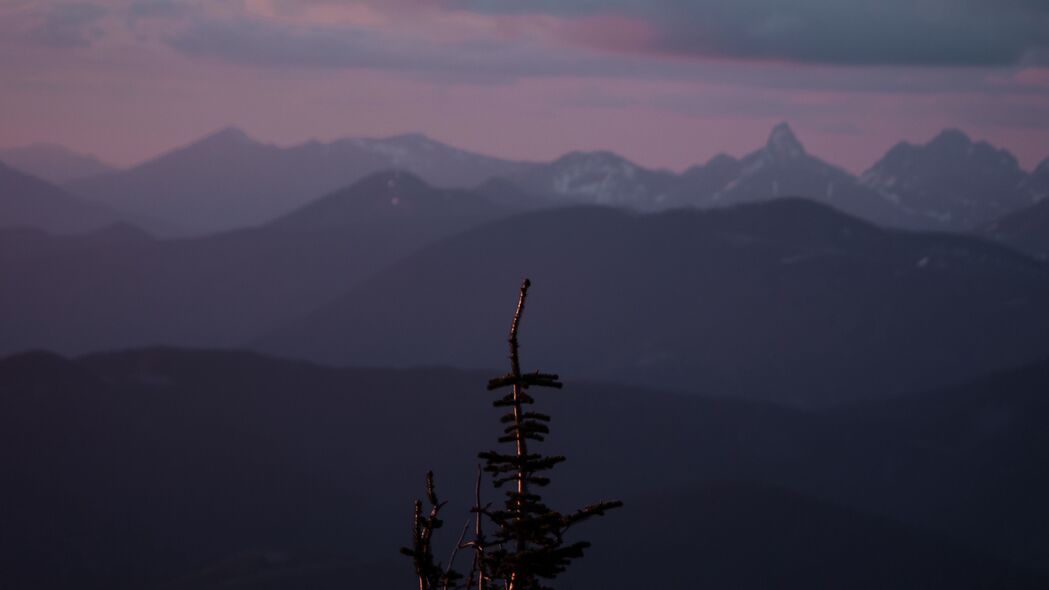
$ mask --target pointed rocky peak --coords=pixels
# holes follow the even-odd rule
[[[788,123],[784,122],[775,126],[769,136],[766,147],[767,151],[774,156],[781,158],[793,158],[805,155],[805,149],[795,135]]]

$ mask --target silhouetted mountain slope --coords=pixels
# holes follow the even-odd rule
[[[808,201],[782,199],[767,203],[706,212],[682,210],[639,216],[609,209],[579,208],[531,213],[496,222],[430,246],[382,272],[333,303],[259,342],[263,350],[333,363],[394,366],[443,365],[478,367],[501,365],[502,351],[491,343],[500,341],[508,298],[505,288],[527,274],[549,294],[536,300],[535,345],[542,365],[554,360],[567,372],[584,377],[806,403],[838,403],[859,397],[897,393],[962,381],[986,371],[1049,355],[1049,269],[997,245],[970,238],[885,231]]]
[[[980,233],[1036,257],[1044,259],[1049,258],[1049,199],[1043,199],[1033,205],[1016,211],[980,228]]]
[[[870,444],[866,466],[871,472],[882,474],[880,483],[851,484],[853,497],[880,496],[887,510],[924,526],[933,527],[972,544],[981,545],[1004,557],[1049,568],[1049,541],[1043,532],[1049,529],[1049,511],[1044,510],[1044,498],[1049,488],[1049,474],[1036,467],[1038,454],[1049,448],[1049,431],[1045,427],[1049,414],[1049,359],[1028,366],[1002,371],[966,384],[924,394],[845,408],[826,417],[839,425],[843,446],[856,449]],[[863,442],[869,432],[880,433],[880,441]]]
[[[1049,158],[1045,158],[1023,182],[1021,189],[1031,201],[1037,203],[1049,197]]]
[[[632,499],[615,516],[594,523],[595,534],[601,541],[568,574],[559,588],[592,588],[592,580],[609,576],[601,585],[602,589],[675,588],[763,589],[772,588],[1008,588],[1035,587],[1044,582],[1028,572],[1012,572],[995,560],[962,549],[935,536],[917,533],[889,520],[877,518],[775,488],[750,484],[711,484],[695,490],[669,492]]]
[[[229,128],[125,171],[75,182],[71,185],[76,191],[105,203],[136,218],[157,220],[195,234],[214,232],[263,223],[284,214],[373,173],[392,168],[407,170],[442,185],[472,186],[491,176],[513,172],[526,165],[474,154],[446,146],[419,135],[398,136],[385,139],[347,139],[329,143],[311,142],[287,148],[260,143],[234,128]]]
[[[300,231],[336,228],[362,232],[375,224],[409,220],[421,226],[439,227],[444,226],[467,227],[508,215],[513,209],[501,206],[474,191],[458,189],[437,189],[428,185],[412,174],[401,172],[385,172],[372,175],[348,187],[321,198],[272,222],[271,227]]]
[[[862,176],[862,183],[907,210],[923,218],[927,227],[958,231],[971,230],[1031,203],[1031,195],[1023,187],[1027,174],[1021,170],[1015,157],[1006,150],[997,149],[985,142],[972,142],[964,132],[948,128],[924,145],[918,146],[905,142],[899,143]]]
[[[108,173],[115,171],[114,167],[104,163],[94,156],[78,153],[59,145],[42,143],[24,146],[0,149],[0,160],[22,171],[52,183],[60,184],[75,179]]]
[[[20,231],[0,232],[0,321],[0,352],[43,347],[70,353],[162,343],[205,346],[231,346],[254,338],[335,298],[371,273],[427,243],[509,213],[472,193],[434,189],[403,173],[381,173],[364,180],[270,226],[190,239],[154,240],[125,226],[86,236],[51,238],[39,233]],[[400,194],[398,204],[391,203],[391,189]]]
[[[698,165],[691,167],[683,172],[672,190],[666,203],[671,207],[703,206],[720,190],[738,177],[743,169],[739,160],[726,154],[719,154],[703,165]]]
[[[493,177],[509,175],[532,166],[530,162],[512,161],[459,149],[434,140],[420,133],[411,133],[383,138],[353,138],[337,140],[331,144],[345,150],[352,146],[380,155],[386,160],[383,169],[395,168],[408,171],[433,185],[446,188],[472,187]]]
[[[42,352],[0,359],[0,454],[6,477],[0,554],[7,582],[21,588],[67,587],[94,588],[190,587],[299,588],[341,583],[385,587],[411,584],[410,567],[395,553],[407,536],[404,522],[426,469],[435,469],[441,494],[448,499],[448,538],[471,500],[475,451],[490,447],[501,428],[483,390],[488,374],[434,369],[405,371],[333,369],[243,353],[153,349],[66,359]],[[759,587],[778,574],[781,587],[871,587],[892,577],[892,587],[1012,588],[1046,581],[1004,561],[985,558],[940,535],[956,534],[976,549],[1026,545],[1027,551],[1010,556],[1049,570],[1048,526],[1038,511],[1049,488],[1044,465],[1047,406],[1039,392],[1049,386],[1048,364],[940,394],[813,415],[763,404],[670,395],[648,390],[586,384],[566,377],[567,387],[540,400],[555,422],[546,447],[569,457],[549,490],[555,506],[602,494],[627,499],[627,508],[587,528],[584,536],[596,544],[574,578],[610,589],[645,576],[653,581],[703,580],[711,587]],[[530,327],[523,351],[528,366],[556,370],[559,366],[534,365],[536,335]],[[997,404],[1008,405],[1016,420],[978,420]],[[933,526],[939,533],[921,533],[914,526]],[[709,485],[719,481],[758,482]]]
[[[74,233],[92,230],[113,222],[118,218],[114,213],[102,206],[82,200],[45,181],[15,169],[0,162],[0,228],[23,227],[34,228],[53,233]]]

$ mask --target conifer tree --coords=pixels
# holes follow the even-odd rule
[[[618,501],[602,501],[566,514],[553,510],[544,503],[538,489],[551,483],[547,472],[566,459],[562,456],[547,456],[529,449],[549,433],[550,416],[530,410],[536,400],[527,392],[530,387],[562,389],[558,375],[536,371],[525,373],[520,369],[518,335],[530,283],[526,278],[522,284],[508,339],[510,351],[510,373],[488,381],[488,391],[509,388],[509,392],[493,402],[495,407],[508,409],[501,419],[506,428],[497,442],[512,445],[512,452],[486,451],[478,455],[484,462],[483,468],[498,490],[508,486],[502,507],[493,509],[490,505],[481,506],[479,472],[473,512],[475,517],[474,538],[464,544],[466,527],[455,549],[472,549],[474,560],[462,586],[455,586],[464,578],[449,565],[444,569],[435,561],[430,543],[433,531],[443,525],[437,515],[444,504],[438,501],[434,490],[432,473],[427,474],[427,497],[431,507],[429,515],[424,515],[421,501],[416,501],[413,524],[413,546],[401,551],[413,559],[421,590],[461,588],[483,590],[499,588],[506,590],[547,590],[545,583],[555,578],[591,544],[585,541],[566,542],[565,534],[574,525],[623,505]],[[490,539],[483,534],[482,517],[496,528]]]

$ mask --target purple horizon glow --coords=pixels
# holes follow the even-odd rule
[[[1049,155],[1049,7],[1024,0],[976,1],[963,12],[948,10],[943,2],[888,0],[877,7],[844,8],[835,0],[810,0],[788,10],[769,0],[666,0],[563,3],[536,1],[523,10],[508,0],[397,0],[350,2],[315,0],[115,0],[77,3],[11,0],[0,7],[0,108],[5,115],[0,131],[0,147],[52,141],[126,166],[234,124],[258,139],[284,145],[308,140],[418,132],[459,147],[506,158],[548,161],[570,150],[610,149],[646,166],[679,170],[723,152],[739,156],[763,145],[771,126],[789,120],[809,152],[856,173],[867,167],[899,140],[924,143],[945,127],[956,127],[1015,153],[1027,170]]]

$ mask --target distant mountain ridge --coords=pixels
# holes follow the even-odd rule
[[[256,141],[237,128],[227,128],[132,168],[68,182],[69,191],[103,202],[157,234],[198,235],[265,223],[373,173],[393,169],[409,172],[439,188],[468,188],[499,179],[534,200],[534,207],[595,204],[649,211],[680,207],[716,207],[783,197],[804,197],[884,226],[928,230],[969,231],[1049,195],[1049,164],[1045,163],[1030,174],[1020,169],[1013,154],[983,142],[974,142],[958,130],[946,130],[922,146],[901,142],[859,177],[810,155],[786,122],[773,127],[765,146],[739,159],[723,154],[679,174],[640,166],[610,151],[571,152],[551,162],[520,162],[491,157],[448,146],[418,133],[378,139],[354,138],[281,147]]]
[[[985,142],[974,142],[959,130],[946,130],[923,146],[900,143],[860,177],[810,155],[787,123],[774,126],[764,147],[739,159],[723,154],[711,159],[707,164],[694,166],[680,174],[644,169],[610,152],[574,153],[548,164],[539,164],[509,179],[528,191],[548,195],[554,201],[621,206],[646,211],[680,207],[715,207],[787,197],[800,197],[823,203],[849,214],[883,226],[927,230],[970,231],[998,217],[1023,207],[1049,194],[1049,162],[1029,174],[1020,169],[1015,157],[1006,150],[998,149]]]
[[[158,220],[167,226],[155,229],[161,233],[198,234],[211,233],[268,222],[335,190],[341,189],[368,175],[393,168],[411,172],[438,186],[473,186],[491,177],[509,174],[527,165],[459,150],[416,134],[396,136],[384,139],[348,139],[324,143],[313,141],[285,148],[256,141],[242,131],[231,127],[127,170],[72,182],[69,189],[125,212],[134,220],[150,228]]]
[[[255,344],[265,352],[329,363],[362,366],[497,366],[501,359],[499,311],[508,304],[500,286],[515,283],[524,273],[549,290],[549,299],[536,299],[535,354],[540,365],[556,363],[583,377],[817,405],[947,384],[977,373],[1049,354],[1049,268],[1001,246],[969,237],[888,231],[850,217],[831,208],[799,199],[777,200],[709,211],[679,210],[646,214],[583,206],[518,215],[483,225],[429,246],[388,267],[315,312],[276,331]]]
[[[269,223],[268,227],[290,230],[342,229],[347,230],[367,231],[376,224],[395,219],[411,219],[416,223],[433,227],[449,224],[466,227],[507,215],[514,209],[496,203],[479,192],[461,189],[442,189],[431,186],[414,174],[401,171],[385,171],[368,176],[350,186],[327,195]]]
[[[0,254],[0,352],[44,348],[70,353],[161,343],[200,346],[232,346],[260,336],[279,324],[310,312],[378,270],[430,242],[518,212],[509,196],[498,203],[479,192],[434,188],[409,173],[390,171],[368,176],[347,188],[331,193],[278,220],[257,227],[193,238],[156,239],[126,223],[78,236],[54,237],[29,229],[0,231]]]
[[[117,169],[94,156],[73,151],[60,145],[48,143],[38,143],[24,146],[0,149],[0,160],[22,171],[55,184],[60,184],[74,180],[113,172]]]
[[[984,142],[973,143],[962,133],[948,130],[922,148],[901,144],[860,178],[808,154],[789,125],[785,123],[774,126],[764,147],[738,159],[723,154],[711,159],[707,164],[694,166],[680,174],[648,169],[607,151],[570,153],[547,164],[536,164],[506,179],[526,193],[545,196],[547,204],[597,204],[649,211],[681,207],[715,207],[787,197],[801,197],[824,203],[851,215],[888,227],[958,231],[969,230],[1005,211],[1011,211],[1032,201],[1017,197],[1022,191],[1032,199],[1049,192],[1049,184],[1037,170],[1029,176],[1019,168],[1014,157],[1005,150],[996,150]],[[906,166],[909,178],[900,185],[891,170],[902,165],[900,159],[917,159]],[[940,212],[932,205],[918,206],[920,199],[911,193],[920,189],[925,200],[934,202],[950,211]],[[903,186],[918,187],[901,197],[899,193]],[[953,189],[964,186],[964,195]],[[911,152],[916,150],[920,157],[911,158]]]
[[[0,162],[0,228],[31,228],[57,234],[77,233],[94,230],[118,221],[118,215],[104,206],[77,197],[52,184]]]

